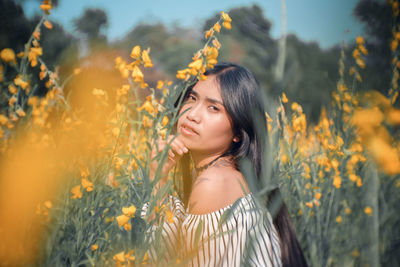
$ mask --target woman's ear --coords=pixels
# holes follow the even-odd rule
[[[238,143],[240,140],[241,139],[237,136],[236,135],[233,139],[233,142]]]

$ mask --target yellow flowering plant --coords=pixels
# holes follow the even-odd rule
[[[5,91],[5,111],[0,112],[0,153],[7,158],[0,170],[3,179],[0,194],[6,201],[0,202],[0,229],[6,228],[3,239],[9,246],[0,246],[0,260],[15,265],[72,265],[139,266],[155,264],[149,256],[150,247],[154,247],[161,259],[166,251],[161,244],[161,229],[153,226],[174,222],[174,215],[164,196],[175,193],[172,189],[174,173],[170,175],[167,183],[152,195],[153,189],[161,177],[158,169],[153,182],[149,178],[149,166],[152,160],[162,163],[167,157],[167,149],[153,160],[150,153],[155,140],[160,136],[167,140],[178,118],[178,109],[174,103],[183,101],[180,97],[195,81],[206,79],[204,72],[217,64],[221,46],[216,34],[232,27],[232,18],[223,11],[218,21],[205,32],[205,45],[194,54],[189,63],[175,73],[176,83],[167,78],[151,82],[147,74],[157,63],[150,48],[134,44],[127,54],[118,56],[112,63],[121,82],[111,89],[106,86],[88,86],[83,80],[91,73],[83,66],[79,66],[62,82],[56,70],[52,70],[41,58],[47,53],[41,46],[41,28],[53,29],[48,17],[53,6],[50,0],[44,0],[40,7],[45,14],[34,30],[23,51],[16,51],[6,48],[0,51],[0,82]],[[382,247],[390,246],[393,239],[385,229],[392,229],[399,221],[399,216],[392,213],[398,205],[400,140],[395,134],[400,121],[399,110],[395,105],[398,98],[397,67],[393,72],[392,86],[387,97],[375,92],[358,95],[353,84],[361,86],[363,74],[368,62],[367,40],[358,35],[347,62],[345,50],[341,53],[339,64],[340,77],[333,89],[331,106],[322,109],[319,120],[315,123],[309,120],[302,105],[283,93],[280,103],[270,109],[277,112],[266,115],[273,153],[275,177],[267,177],[263,183],[267,184],[273,178],[278,182],[283,197],[292,217],[299,241],[310,266],[324,266],[363,265],[371,262],[371,257],[384,258],[387,252],[379,252],[373,244],[378,244]],[[80,112],[64,94],[64,88],[71,83],[76,88],[88,88],[88,94],[79,99],[87,109]],[[400,35],[395,28],[390,46],[393,52],[393,66],[398,66],[397,53]],[[44,96],[36,95],[37,86],[32,80],[35,70],[47,89]],[[185,266],[186,259],[178,257],[169,260],[170,266]],[[398,12],[398,1],[390,1],[394,13]],[[146,214],[141,214],[144,203],[148,203]],[[349,68],[345,63],[351,61]]]

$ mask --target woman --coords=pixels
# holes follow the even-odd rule
[[[207,80],[199,81],[185,93],[176,130],[176,135],[169,138],[170,146],[169,156],[162,170],[165,175],[180,162],[182,170],[184,190],[182,198],[170,197],[171,207],[174,215],[172,223],[163,223],[163,238],[167,243],[169,256],[180,255],[188,259],[188,266],[307,266],[291,225],[286,209],[283,205],[273,222],[269,213],[259,209],[249,188],[248,181],[239,168],[239,161],[246,159],[250,161],[257,177],[261,178],[267,129],[259,86],[254,76],[247,69],[232,63],[221,63],[205,73]],[[157,149],[153,149],[153,157],[166,147],[168,142],[159,139]],[[152,176],[158,165],[154,162],[151,167]],[[166,181],[165,177],[159,182],[162,186]],[[225,216],[229,210],[231,216]],[[195,166],[192,171],[190,165]]]

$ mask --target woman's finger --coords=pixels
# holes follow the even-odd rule
[[[173,142],[174,144],[178,146],[180,150],[184,153],[187,153],[188,151],[188,149],[182,141],[178,138],[176,138]]]

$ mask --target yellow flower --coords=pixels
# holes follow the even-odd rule
[[[42,70],[39,74],[40,81],[41,80],[42,80],[47,76],[47,72],[43,71]]]
[[[93,183],[84,178],[83,178],[81,182],[81,183],[83,187],[83,188],[87,190],[87,192],[89,192],[93,191]]]
[[[291,108],[293,111],[302,112],[302,108],[297,102],[293,102],[291,106]]]
[[[40,9],[42,9],[45,13],[45,14],[49,15],[50,13],[50,11],[52,8],[51,0],[44,0],[42,4],[40,5]]]
[[[374,137],[370,142],[369,146],[368,146],[373,155],[378,162],[379,166],[383,168],[384,171],[388,174],[395,174],[400,173],[400,160],[399,155],[396,149],[394,148],[388,143],[380,137]]]
[[[354,49],[352,54],[353,58],[357,59],[360,58],[360,52],[357,48],[355,49]]]
[[[283,163],[287,163],[288,162],[288,158],[286,154],[282,154],[281,157],[281,162]]]
[[[98,245],[97,244],[93,244],[91,247],[91,250],[94,251],[98,249]]]
[[[206,52],[207,58],[208,59],[216,59],[218,57],[219,53],[217,48],[215,47],[212,47],[208,48]]]
[[[351,113],[351,110],[348,104],[346,103],[344,103],[343,106],[343,111],[347,113]]]
[[[349,179],[353,182],[357,181],[357,177],[358,179],[357,175],[353,174],[350,174],[349,177]]]
[[[142,53],[142,59],[144,62],[144,67],[153,67],[153,65],[150,58],[148,54],[148,51],[146,50],[145,49]]]
[[[346,214],[350,214],[351,213],[351,209],[350,208],[346,208],[345,210]]]
[[[339,223],[343,222],[342,221],[342,217],[341,216],[337,216],[336,218],[336,222]]]
[[[82,193],[80,189],[81,187],[82,186],[78,185],[76,186],[71,189],[71,193],[74,195],[70,197],[73,199],[82,198]]]
[[[5,115],[1,114],[0,115],[0,125],[6,125],[8,123],[8,119]]]
[[[42,48],[40,47],[31,47],[28,54],[28,59],[31,63],[31,66],[34,67],[37,65],[37,57],[42,55]]]
[[[132,229],[132,225],[128,223],[124,225],[124,229],[127,231],[130,231]]]
[[[16,63],[16,61],[15,54],[13,50],[9,48],[5,48],[0,52],[0,56],[3,61],[7,63],[10,62]]]
[[[20,108],[19,108],[14,112],[16,112],[18,116],[22,117],[26,116],[26,113]]]
[[[220,32],[221,26],[219,22],[215,23],[217,24],[214,24],[213,28],[216,32]]]
[[[390,46],[391,44],[391,51],[393,52],[397,49],[398,45],[398,40],[394,39],[396,40],[392,40]]]
[[[130,57],[131,57],[135,59],[139,59],[141,55],[141,49],[139,45],[138,45],[134,47],[133,48],[131,52]]]
[[[364,43],[364,38],[361,36],[357,36],[356,39],[356,44],[361,45]]]
[[[304,204],[310,208],[312,208],[313,207],[313,203],[311,202],[307,202]]]
[[[107,217],[106,216],[105,221],[106,224],[114,221],[114,217]]]
[[[167,131],[167,129],[163,128],[165,129],[160,130],[158,134],[162,137],[162,140],[165,140]]]
[[[52,202],[50,201],[46,201],[45,200],[44,205],[46,208],[51,209],[52,207]]]
[[[371,127],[378,126],[379,126],[384,118],[384,116],[382,112],[377,108],[374,108],[370,109],[360,109],[355,111],[352,119],[352,123],[356,125],[361,130],[369,132],[371,131]]]
[[[203,65],[203,59],[201,58],[199,59],[198,59],[192,62],[188,65],[189,68],[197,70],[197,71],[201,69]]]
[[[17,88],[12,84],[11,83],[8,87],[10,93],[12,94],[16,94],[17,92]]]
[[[205,35],[205,39],[207,39],[213,35],[214,31],[211,29],[207,31],[206,31]]]
[[[169,120],[167,116],[164,116],[162,120],[162,126],[166,126],[168,124]]]
[[[338,163],[337,159],[332,159],[331,162],[332,167],[335,169],[337,169],[339,165],[339,161]]]
[[[124,207],[123,206],[122,211],[126,216],[134,217],[134,215],[136,211],[136,207],[133,205],[132,205],[128,207]]]
[[[122,214],[122,215],[116,217],[116,219],[118,223],[119,227],[121,227],[129,222],[130,218],[131,217],[124,215],[126,214]]]
[[[319,192],[315,194],[315,198],[319,200],[322,196],[323,195]]]
[[[189,70],[185,69],[183,70],[178,70],[176,76],[177,79],[186,79],[187,75],[187,71]]]
[[[143,109],[150,113],[151,114],[152,114],[156,111],[154,107],[151,103],[150,101],[146,100],[143,104],[142,106],[137,108],[137,111],[142,111]]]
[[[361,58],[357,58],[356,61],[357,65],[361,66],[359,67],[361,68],[365,68],[365,63]]]
[[[299,209],[297,214],[300,215],[304,214],[303,213],[302,209]]]
[[[79,68],[75,68],[73,71],[74,75],[78,75],[81,71],[81,69]]]
[[[227,21],[224,21],[223,24],[224,27],[229,30],[231,29],[231,23]]]
[[[38,31],[37,31],[33,32],[32,36],[33,35],[35,39],[40,40],[40,32]]]
[[[130,250],[129,252],[125,254],[125,258],[130,261],[134,261],[135,260],[135,256],[131,254],[135,253],[134,252],[134,250]]]
[[[17,99],[15,95],[13,96],[9,99],[9,106],[13,106],[17,100]]]
[[[282,96],[282,101],[283,103],[287,103],[288,101],[288,99],[285,93],[283,93]]]
[[[132,159],[130,162],[129,166],[128,167],[128,171],[136,170],[138,169],[138,165],[135,159]]]
[[[144,77],[142,71],[140,70],[138,66],[134,66],[133,69],[132,73],[132,77],[133,77],[135,82],[142,82]]]
[[[221,45],[217,39],[215,39],[212,41],[212,45],[213,44],[215,48],[220,49]]]
[[[365,207],[364,211],[367,215],[371,216],[373,211],[372,212],[372,208],[370,206],[366,206],[368,207]]]
[[[367,55],[368,55],[368,51],[365,47],[364,45],[359,45],[359,48],[362,53],[362,54]]]
[[[117,262],[124,262],[125,260],[125,256],[124,251],[121,252],[113,256],[113,259]]]
[[[362,181],[360,177],[358,177],[356,181],[356,185],[359,187],[363,186],[362,185]]]
[[[22,79],[22,77],[19,73],[14,80],[14,83],[19,86],[23,89],[26,89],[28,87],[29,83]]]
[[[90,171],[89,171],[88,167],[84,166],[81,166],[80,169],[80,176],[83,178],[85,178],[89,176],[90,175]]]
[[[164,85],[164,82],[160,80],[157,82],[156,88],[158,89],[162,89]]]
[[[221,15],[223,20],[229,22],[231,22],[232,21],[229,15],[223,11],[221,11]]]
[[[53,27],[51,23],[47,20],[44,22],[44,26],[49,29],[51,30]]]
[[[336,188],[340,188],[341,186],[341,177],[339,176],[335,176],[333,182],[333,184]]]
[[[351,252],[353,253],[351,253],[353,257],[359,257],[360,255],[360,254],[357,248],[356,248]]]
[[[388,122],[389,123],[393,125],[399,125],[400,123],[400,109],[391,108],[386,114],[386,119]]]
[[[152,119],[145,115],[144,115],[142,119],[142,123],[143,127],[152,127],[153,123]]]

